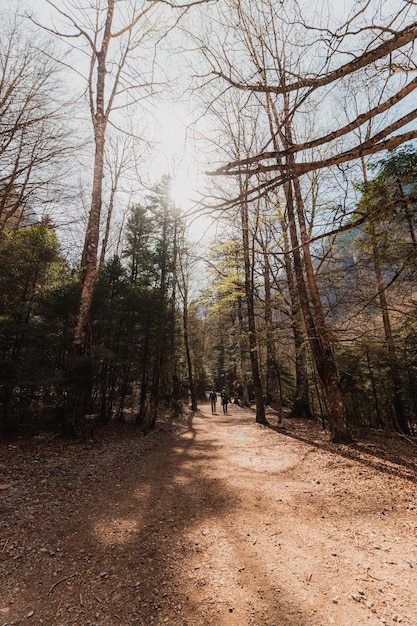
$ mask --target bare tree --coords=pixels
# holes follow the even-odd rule
[[[74,41],[79,45],[74,46],[88,58],[89,66],[88,73],[83,77],[87,83],[87,92],[95,145],[91,199],[82,257],[82,287],[76,324],[73,337],[73,348],[76,353],[81,353],[85,350],[89,315],[96,279],[100,224],[103,197],[104,152],[105,140],[110,117],[120,107],[137,102],[137,92],[141,89],[142,97],[152,91],[154,69],[152,65],[146,73],[139,65],[144,60],[135,58],[138,52],[147,48],[152,49],[158,40],[169,31],[169,27],[157,34],[156,21],[151,20],[159,6],[165,4],[180,10],[172,12],[174,24],[191,6],[201,3],[195,0],[187,3],[164,2],[160,0],[136,0],[131,3],[120,3],[115,0],[99,0],[94,8],[87,9],[77,0],[68,0],[65,10],[52,0],[45,0],[64,24],[63,31],[53,26],[46,29],[72,46]],[[152,54],[147,55],[153,62]]]
[[[297,107],[302,103],[305,109],[317,107],[318,102],[334,101],[330,91],[352,77],[367,74],[367,78],[376,77],[385,85],[386,98],[371,108],[367,108],[343,125],[336,125],[340,115],[329,115],[326,121],[334,121],[336,126],[312,139],[293,141],[290,147],[261,151],[247,158],[228,163],[217,169],[217,173],[233,175],[240,171],[252,175],[261,172],[276,172],[275,176],[268,180],[266,187],[275,187],[295,175],[302,175],[310,171],[340,165],[371,154],[392,149],[417,136],[417,130],[405,128],[417,117],[413,99],[407,98],[417,88],[417,80],[409,77],[417,70],[414,55],[414,43],[417,37],[417,25],[412,4],[402,6],[397,13],[385,13],[379,0],[372,0],[333,30],[317,21],[317,26],[311,27],[293,2],[286,11],[277,8],[274,3],[266,3],[270,21],[269,34],[279,29],[273,25],[280,23],[297,24],[291,44],[297,46],[296,36],[304,44],[299,69],[289,68],[284,77],[279,71],[280,83],[276,84],[276,65],[268,55],[263,60],[267,62],[255,72],[241,71],[242,64],[222,64],[222,55],[210,55],[211,73],[233,88],[254,94],[298,94]],[[353,132],[373,119],[380,119],[387,111],[391,111],[394,117],[364,139],[358,141]],[[310,159],[307,151],[319,147],[327,150],[326,158]],[[305,63],[306,58],[324,59],[321,66],[313,67]],[[280,163],[289,155],[295,155],[282,171]],[[254,186],[254,193],[262,192],[266,188]],[[253,76],[261,77],[257,82],[251,80]],[[347,55],[353,58],[345,62]],[[320,119],[320,127],[326,120]]]
[[[0,54],[0,230],[15,228],[34,218],[34,210],[39,215],[53,201],[58,190],[63,191],[63,178],[69,174],[67,162],[73,148],[74,142],[68,120],[69,109],[60,100],[62,89],[59,65],[51,59],[48,45],[36,40],[33,33],[14,16],[11,23],[3,22],[0,26],[2,43]]]
[[[249,181],[247,176],[241,174],[236,177],[236,184],[239,190],[239,202],[236,220],[239,225],[240,231],[243,258],[244,278],[244,290],[247,315],[249,350],[252,378],[254,390],[256,410],[256,422],[264,424],[268,424],[265,413],[264,395],[259,360],[259,342],[256,322],[255,289],[254,281],[255,263],[256,234],[252,228],[250,222],[251,208],[247,198],[247,192]],[[228,149],[236,154],[249,152],[252,142],[259,140],[256,132],[257,118],[254,110],[253,117],[243,118],[239,115],[241,104],[238,100],[227,100],[223,102],[223,107],[218,109],[217,116],[223,127],[223,133],[228,139]]]
[[[133,62],[134,56],[140,46],[144,46],[144,40],[149,32],[154,34],[154,28],[148,19],[155,8],[156,2],[135,2],[128,6],[122,6],[114,0],[99,1],[95,8],[88,9],[76,0],[71,0],[64,9],[51,0],[46,0],[47,4],[54,10],[55,14],[63,23],[62,30],[55,26],[43,27],[55,36],[65,41],[87,57],[89,65],[87,74],[82,76],[87,85],[87,93],[95,146],[93,166],[93,179],[91,193],[91,200],[82,257],[82,287],[76,324],[73,337],[73,348],[76,353],[84,352],[89,314],[96,280],[103,188],[105,137],[111,114],[119,108],[136,101],[135,95],[139,86],[149,94],[152,80],[150,71],[149,78],[142,73],[141,81],[135,80]]]
[[[336,365],[319,290],[311,247],[312,229],[308,223],[304,177],[307,173],[341,165],[383,150],[391,149],[417,136],[415,128],[408,126],[417,116],[410,96],[417,86],[417,80],[410,80],[410,72],[415,71],[414,42],[417,36],[417,27],[412,5],[398,7],[398,12],[385,12],[383,3],[371,0],[343,18],[337,27],[332,27],[318,15],[310,15],[310,6],[305,3],[290,2],[284,6],[268,1],[256,6],[251,2],[232,0],[228,3],[230,14],[228,29],[205,41],[204,55],[209,68],[203,79],[214,92],[213,78],[221,81],[213,101],[224,91],[238,91],[247,95],[247,103],[257,102],[267,113],[271,135],[260,152],[256,150],[257,143],[253,142],[251,156],[240,155],[214,171],[217,175],[240,176],[250,181],[232,201],[226,198],[221,206],[239,206],[280,187],[284,190],[297,289],[310,346],[325,396],[332,437],[336,441],[350,441],[350,436]],[[369,108],[366,100],[359,111],[344,124],[340,124],[341,115],[331,110],[337,103],[332,93],[343,88],[343,84],[359,76],[375,79],[384,87],[384,98]],[[304,132],[306,115],[310,109],[316,112],[315,135]],[[355,132],[377,118],[381,123],[362,138]],[[251,115],[251,107],[247,104],[242,106],[241,116],[246,119]],[[398,75],[398,68],[406,72]],[[321,109],[322,117],[316,114]]]
[[[278,16],[275,2],[266,2],[256,9],[244,2],[230,3],[235,12],[237,26],[233,43],[245,60],[230,57],[229,48],[223,45],[220,51],[206,53],[206,57],[214,58],[226,68],[221,74],[224,79],[225,72],[249,72],[259,77],[259,90],[240,90],[249,92],[239,111],[235,125],[237,129],[236,136],[241,132],[243,120],[247,123],[254,111],[261,109],[264,113],[264,123],[270,134],[264,143],[272,143],[275,165],[250,168],[239,164],[247,164],[251,159],[238,158],[233,162],[240,165],[217,169],[218,173],[233,173],[246,183],[240,187],[234,203],[241,210],[256,196],[251,191],[249,179],[256,174],[258,183],[253,183],[256,191],[277,186],[276,178],[268,175],[273,169],[278,170],[284,193],[291,245],[293,250],[294,273],[298,296],[311,349],[326,399],[328,417],[334,441],[350,441],[351,437],[347,424],[347,418],[338,378],[338,374],[318,289],[309,241],[311,233],[307,223],[305,202],[293,148],[294,141],[295,115],[305,103],[305,97],[299,88],[284,89],[289,77],[300,72],[300,60],[296,54],[290,55],[295,43],[288,38],[294,31],[293,23],[287,23]],[[268,88],[273,68],[273,75],[278,75],[282,88],[277,92]],[[246,153],[258,145],[258,141],[247,142]],[[258,122],[256,129],[252,127],[252,137],[263,125]],[[246,220],[243,212],[241,217],[244,232]],[[277,20],[281,26],[278,30]]]

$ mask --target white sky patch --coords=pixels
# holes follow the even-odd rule
[[[185,211],[197,201],[199,182],[201,174],[199,170],[199,160],[191,128],[191,119],[184,105],[170,102],[166,102],[156,110],[156,137],[154,178],[158,180],[165,174],[170,175],[173,181],[172,186],[172,198],[178,208]]]

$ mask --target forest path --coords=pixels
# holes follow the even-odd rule
[[[149,437],[130,436],[105,444],[48,446],[44,441],[1,446],[0,459],[5,475],[1,478],[0,575],[0,625],[31,623],[64,626],[159,625],[274,626],[352,626],[394,624],[417,626],[416,467],[414,460],[392,459],[374,444],[350,447],[325,444],[315,425],[285,421],[287,428],[280,431],[254,424],[254,412],[231,405],[228,415],[212,415],[207,404],[178,429],[163,428]]]

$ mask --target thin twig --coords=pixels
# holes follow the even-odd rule
[[[55,587],[56,587],[61,583],[71,578],[71,576],[67,576],[63,578],[62,578],[52,585],[48,591],[48,595],[52,592]]]
[[[7,546],[10,539],[10,537],[7,537],[3,546],[2,552],[4,552],[5,551]]]
[[[368,572],[367,571],[367,576],[372,579],[375,580],[382,582],[387,582],[384,579],[378,578],[372,575]],[[367,579],[363,579],[361,580],[365,580]]]
[[[411,445],[416,446],[417,446],[417,444],[407,436],[404,434],[400,434],[401,437],[409,442]]]

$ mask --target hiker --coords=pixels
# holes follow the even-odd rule
[[[225,388],[224,387],[221,393],[221,400],[224,414],[227,414],[227,407],[229,399]]]
[[[216,414],[216,407],[217,399],[217,395],[214,389],[214,388],[210,391],[209,396],[210,401],[211,405],[211,408],[212,414]]]

